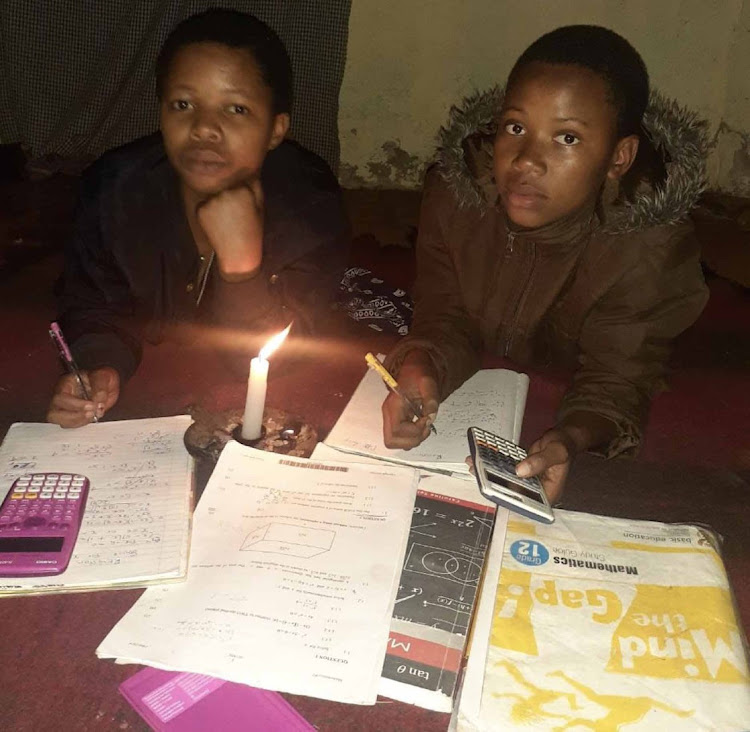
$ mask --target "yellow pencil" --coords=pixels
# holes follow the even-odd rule
[[[367,353],[365,357],[368,366],[378,373],[388,387],[392,391],[400,397],[411,411],[414,417],[420,418],[424,415],[422,408],[403,393],[395,379],[375,356],[371,353]],[[434,424],[430,424],[430,429],[434,434],[438,434]]]

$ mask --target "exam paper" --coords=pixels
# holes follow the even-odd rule
[[[372,466],[339,466],[262,452],[231,442],[225,448],[195,512],[190,575],[183,585],[148,589],[97,649],[97,655],[128,663],[141,663],[170,670],[191,671],[269,689],[352,703],[374,704],[415,497],[417,474],[415,470],[383,464]]]
[[[384,447],[381,406],[389,391],[376,372],[369,368],[324,444],[342,451],[370,456],[429,469],[469,474],[465,459],[469,454],[467,431],[470,426],[478,426],[517,442],[520,436],[529,382],[527,375],[504,369],[488,369],[477,372],[441,404],[435,423],[437,434],[430,434],[422,444],[410,450],[397,450]]]
[[[192,459],[184,448],[183,437],[192,420],[189,415],[172,417],[96,423],[72,430],[45,423],[18,423],[11,426],[0,448],[0,484],[3,498],[16,478],[30,472],[69,472],[86,475],[90,481],[89,495],[77,541],[68,568],[60,575],[36,578],[0,578],[0,594],[35,592],[56,592],[133,585],[184,577],[188,564],[192,491]]]
[[[392,619],[389,639],[380,686],[380,695],[440,712],[451,712],[474,616],[492,614],[494,595],[479,594],[484,582],[495,588],[499,577],[509,511],[483,498],[475,482],[421,470],[408,544]],[[340,452],[319,442],[313,453],[313,458],[348,463],[364,461],[371,465],[376,459]],[[473,634],[472,652],[487,656],[488,634]],[[481,694],[482,675],[477,683]],[[477,608],[481,596],[483,604]]]

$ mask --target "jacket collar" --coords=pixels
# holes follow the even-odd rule
[[[544,250],[548,252],[552,246],[557,251],[571,249],[588,240],[588,236],[597,226],[599,222],[596,212],[595,202],[590,202],[574,212],[562,218],[539,227],[531,229],[518,226],[508,218],[496,195],[495,207],[504,220],[509,236],[514,241],[527,241],[544,245]]]
[[[609,195],[599,202],[600,222],[606,230],[615,233],[639,230],[653,225],[674,224],[684,219],[705,187],[705,160],[708,147],[707,124],[693,113],[654,91],[644,117],[643,125],[663,159],[667,172],[666,180],[658,186],[644,185],[639,187],[632,200],[612,205]],[[503,88],[495,87],[464,99],[461,106],[452,108],[448,125],[441,129],[437,161],[440,172],[453,191],[461,207],[477,207],[486,211],[496,205],[497,195],[492,177],[492,142],[495,130],[494,119],[503,97]]]

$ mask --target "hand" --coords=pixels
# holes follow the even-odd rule
[[[423,416],[414,422],[411,412],[400,397],[391,392],[382,405],[384,442],[387,448],[409,449],[421,444],[429,435],[431,426],[437,415],[439,400],[436,371],[429,355],[422,351],[413,350],[409,353],[403,363],[398,375],[399,386],[410,399],[422,405]]]
[[[103,367],[90,371],[82,371],[81,376],[92,398],[89,402],[81,396],[76,378],[69,374],[60,378],[56,385],[47,415],[47,421],[67,428],[80,427],[93,421],[95,416],[100,419],[119,399],[120,381],[119,373],[112,367]]]
[[[220,272],[223,278],[230,281],[246,279],[254,274],[260,268],[262,260],[263,226],[263,193],[260,180],[256,178],[251,182],[241,184],[222,191],[200,204],[196,212],[197,219],[216,255]]]
[[[516,473],[522,477],[539,476],[551,505],[555,504],[560,500],[571,462],[576,453],[576,448],[569,436],[561,429],[551,429],[529,447],[527,458],[516,465]]]

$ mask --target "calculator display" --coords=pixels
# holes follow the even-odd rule
[[[64,541],[64,537],[20,537],[18,538],[0,538],[0,552],[61,552]]]
[[[542,502],[539,492],[522,485],[515,483],[511,483],[490,471],[489,469],[487,472],[487,477],[491,482],[496,483],[501,486],[507,491],[511,491],[535,501]]]

